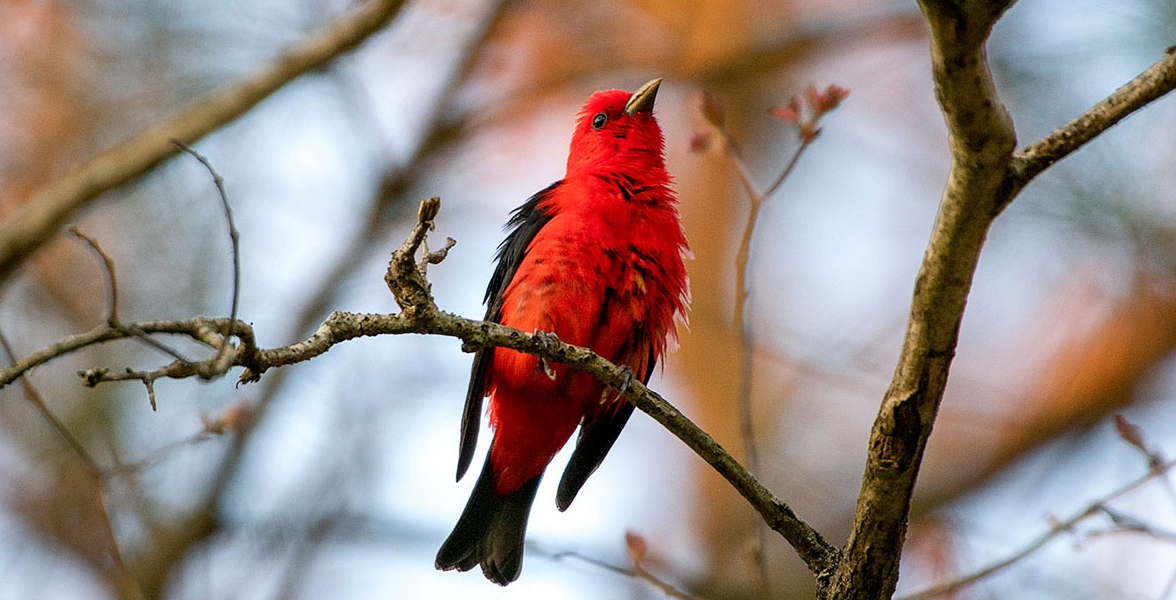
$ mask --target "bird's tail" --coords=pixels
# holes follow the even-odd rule
[[[505,495],[497,493],[494,484],[494,473],[488,456],[465,508],[454,529],[438,551],[435,563],[437,569],[467,571],[480,564],[484,574],[489,580],[504,586],[517,579],[521,570],[526,527],[529,514],[541,477],[537,476],[518,489]]]

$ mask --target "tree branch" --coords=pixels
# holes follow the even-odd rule
[[[1011,194],[1006,178],[1015,142],[1011,119],[995,92],[983,45],[992,26],[1010,2],[922,0],[921,7],[931,27],[933,68],[936,94],[948,127],[952,167],[926,253],[917,278],[901,356],[871,432],[868,457],[851,533],[840,564],[828,586],[820,590],[823,598],[889,598],[894,592],[914,486],[925,446],[943,396],[969,289],[988,228]]]
[[[0,371],[0,389],[31,369],[81,348],[118,339],[137,337],[139,333],[184,335],[201,342],[215,352],[227,352],[227,361],[218,361],[216,356],[201,362],[178,361],[146,374],[155,377],[220,377],[226,373],[212,368],[221,364],[244,367],[240,382],[257,381],[266,370],[312,359],[328,351],[334,345],[358,337],[411,333],[441,335],[463,339],[463,350],[472,351],[481,347],[504,347],[532,354],[586,371],[614,389],[624,389],[624,397],[668,429],[723,476],[746,499],[772,529],[784,536],[814,573],[827,575],[837,562],[839,553],[705,432],[655,392],[633,379],[625,370],[587,349],[540,337],[494,323],[467,319],[437,309],[421,267],[441,257],[435,253],[427,263],[418,263],[416,257],[439,209],[440,200],[433,198],[422,203],[418,222],[404,244],[393,253],[386,279],[403,311],[395,315],[333,312],[310,338],[285,347],[258,350],[251,325],[223,318],[196,317],[186,321],[154,321],[116,327],[106,324],[87,333],[71,336]],[[143,372],[116,376],[101,368],[81,372],[89,385],[123,379],[142,379]],[[226,330],[240,341],[237,345],[224,343],[222,335]]]
[[[966,302],[983,243],[993,221],[1030,179],[1132,112],[1176,87],[1176,51],[1170,50],[1162,60],[1071,123],[1014,155],[1016,140],[1010,118],[994,88],[984,46],[992,27],[1012,1],[952,0],[921,0],[920,5],[931,31],[931,53],[936,95],[948,126],[952,165],[933,230],[916,282],[910,316],[900,359],[871,432],[868,458],[852,528],[843,559],[829,585],[820,590],[825,598],[889,598],[894,592],[914,486],[924,449],[942,400]]]
[[[1053,521],[1048,529],[1016,552],[975,572],[950,580],[939,583],[913,593],[901,596],[901,600],[929,600],[950,595],[983,579],[991,576],[1020,561],[1039,550],[1054,539],[1065,533],[1072,532],[1081,521],[1098,514],[1114,514],[1109,505],[1113,501],[1157,478],[1163,477],[1176,466],[1176,461],[1166,461],[1150,465],[1149,471],[1144,475],[1092,502],[1066,519]],[[1142,528],[1145,533],[1154,532],[1149,528]]]
[[[139,133],[128,140],[90,160],[34,194],[0,231],[0,281],[6,280],[25,259],[53,235],[69,216],[104,192],[129,182],[143,175],[178,151],[172,139],[190,144],[241,116],[278,89],[300,76],[318,68],[354,47],[380,29],[398,13],[404,0],[370,0],[275,59],[269,66],[203,99],[176,115]]]
[[[110,519],[110,512],[106,505],[105,491],[95,484],[94,489],[96,503],[99,509],[100,521],[111,563],[110,577],[121,597],[130,600],[144,600],[142,588],[125,562]],[[21,378],[25,395],[46,421],[65,442],[84,466],[88,475],[92,478],[94,483],[101,483],[103,472],[96,461],[81,442],[49,408],[37,390],[27,378]],[[10,362],[16,360],[13,350],[5,337],[0,334],[0,347]]]
[[[1176,46],[1169,48],[1161,59],[1097,104],[1078,117],[1016,153],[1011,164],[1014,187],[1018,190],[1043,171],[1096,137],[1132,113],[1176,88]]]

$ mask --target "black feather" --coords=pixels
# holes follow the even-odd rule
[[[623,404],[591,420],[587,419],[582,423],[575,449],[561,478],[556,497],[556,503],[559,510],[564,511],[568,508],[586,481],[600,465],[625,426],[634,409],[633,405],[622,399]],[[651,347],[645,371],[637,375],[646,385],[654,368],[656,358]]]
[[[485,576],[493,582],[504,586],[518,578],[521,570],[527,521],[542,475],[531,479],[516,491],[501,496],[495,491],[489,454],[465,508],[454,529],[438,551],[435,562],[436,569],[467,571],[480,564]]]
[[[503,293],[512,279],[537,232],[551,219],[551,215],[542,210],[539,205],[552,191],[562,184],[562,180],[554,183],[534,195],[512,212],[507,224],[510,231],[498,248],[496,256],[497,266],[488,286],[484,300],[487,305],[486,321],[499,323]],[[486,392],[486,369],[493,359],[494,348],[483,348],[475,352],[462,420],[458,462],[456,478],[460,480],[469,469],[477,443],[483,402]]]

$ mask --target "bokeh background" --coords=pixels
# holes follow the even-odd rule
[[[590,92],[665,77],[657,106],[693,252],[691,327],[652,385],[738,455],[738,343],[732,321],[734,255],[748,205],[728,156],[688,152],[701,89],[717,94],[756,182],[770,182],[796,148],[795,131],[768,113],[810,83],[844,85],[852,93],[761,216],[752,253],[750,325],[756,330],[754,395],[763,480],[838,546],[847,535],[870,426],[896,360],[913,283],[948,167],[946,135],[931,86],[926,29],[914,2],[702,0],[509,1],[420,0],[356,51],[290,84],[248,114],[197,144],[224,178],[241,235],[241,317],[253,323],[263,346],[285,345],[308,336],[331,310],[393,312],[396,308],[382,280],[389,252],[404,239],[421,198],[444,198],[436,235],[459,243],[429,275],[440,307],[475,318],[508,211],[561,175],[573,117]],[[0,391],[0,599],[116,598],[108,528],[148,598],[661,598],[662,591],[591,562],[630,566],[623,534],[638,531],[650,545],[646,568],[681,589],[705,598],[745,598],[752,594],[754,515],[717,474],[640,413],[567,514],[554,510],[554,476],[538,492],[522,579],[503,590],[471,574],[434,572],[433,555],[463,506],[473,479],[453,483],[460,415],[470,359],[453,339],[400,336],[350,341],[316,360],[267,373],[260,383],[160,381],[155,412],[141,384],[82,387],[75,371],[93,366],[151,368],[171,359],[140,343],[109,344],[38,368],[29,381],[107,474],[97,483],[15,384]],[[1118,437],[1110,416],[1123,414],[1160,456],[1176,453],[1176,100],[1166,97],[1034,181],[995,224],[977,274],[949,387],[920,479],[899,593],[989,564],[1012,553],[1062,519],[1147,472],[1147,457]],[[3,0],[0,4],[0,217],[73,165],[246,74],[350,7],[341,0]],[[1166,1],[1023,0],[996,27],[988,52],[1023,145],[1070,119],[1149,65],[1176,40],[1176,10]],[[216,192],[204,167],[184,155],[91,205],[75,219],[116,261],[124,321],[229,314],[231,252]],[[1031,556],[954,598],[1170,598],[1176,576],[1176,490],[1162,477],[1125,497]],[[21,357],[100,323],[107,311],[104,270],[83,244],[62,234],[0,288],[0,330]],[[782,540],[768,539],[773,598],[809,598],[813,579]],[[239,417],[225,436],[203,435],[205,424],[228,413]]]

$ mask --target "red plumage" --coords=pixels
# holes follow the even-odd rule
[[[628,366],[640,380],[647,381],[656,363],[676,336],[675,318],[684,319],[689,297],[683,258],[689,252],[664,164],[662,133],[651,111],[660,80],[654,80],[632,94],[619,90],[596,92],[585,102],[572,137],[565,177],[532,197],[511,215],[511,232],[498,250],[498,265],[487,292],[487,319],[526,331],[548,331],[567,343],[588,347],[616,364]],[[557,505],[563,511],[607,453],[632,412],[632,406],[588,374],[555,363],[545,368],[535,356],[502,348],[476,353],[463,421],[458,477],[468,468],[476,441],[483,397],[489,396],[489,420],[495,434],[485,465],[459,522],[437,555],[437,568],[467,570],[479,563],[488,579],[504,585],[518,578],[527,517],[543,470],[579,425],[582,430],[557,492]]]

